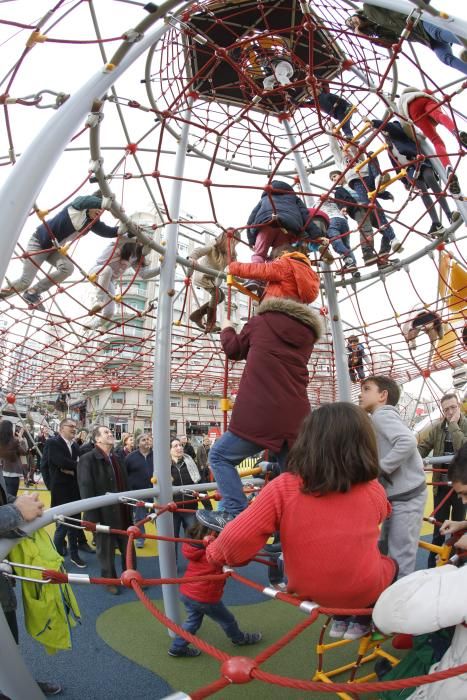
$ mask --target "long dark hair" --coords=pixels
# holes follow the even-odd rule
[[[0,445],[5,447],[9,445],[12,441],[14,439],[13,424],[11,421],[4,419],[0,421]]]
[[[287,463],[288,470],[300,476],[303,482],[303,492],[319,495],[335,492],[348,492],[353,485],[370,481],[378,477],[379,469],[376,436],[370,419],[362,409],[350,403],[339,402],[331,404],[325,404],[312,412],[304,421],[297,439],[288,456]]]

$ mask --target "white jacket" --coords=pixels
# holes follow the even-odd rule
[[[448,565],[415,572],[399,580],[384,591],[376,603],[373,613],[373,619],[377,627],[384,633],[405,633],[419,635],[456,625],[454,636],[451,645],[439,662],[430,668],[430,673],[447,669],[467,663],[467,628],[465,624],[467,620],[467,567],[458,568]],[[467,673],[444,680],[420,686],[410,696],[410,700],[467,700]]]
[[[410,120],[409,109],[409,104],[414,100],[421,97],[428,98],[434,102],[440,104],[438,100],[432,95],[424,91],[419,90],[418,88],[409,87],[404,89],[400,97],[398,110],[399,114],[405,118],[405,119]]]

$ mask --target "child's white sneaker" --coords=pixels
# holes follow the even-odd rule
[[[329,631],[329,636],[332,638],[342,638],[347,631],[349,624],[349,620],[339,620],[333,619],[331,627]]]
[[[371,629],[371,624],[361,624],[357,622],[350,622],[346,631],[343,636],[344,639],[351,640],[356,640],[367,635]]]

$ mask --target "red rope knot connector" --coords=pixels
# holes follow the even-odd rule
[[[188,97],[194,99],[192,100],[197,100],[199,97],[199,93],[196,91],[192,91],[194,90],[190,91],[187,94]]]
[[[291,114],[288,112],[282,112],[277,115],[277,118],[280,123],[281,122],[287,121],[291,118]]]
[[[431,370],[427,369],[423,369],[421,373],[422,377],[427,378],[429,378],[431,375]]]
[[[141,586],[143,583],[143,578],[142,574],[135,570],[131,569],[126,569],[122,574],[120,578],[122,585],[128,588],[132,588],[132,582],[134,581]]]
[[[159,178],[160,176],[160,171],[156,170],[151,173],[151,177],[155,178]]]
[[[68,574],[60,571],[46,569],[42,571],[42,579],[48,581],[52,583],[60,584],[64,584],[68,583]]]
[[[329,312],[329,310],[327,306],[321,306],[319,310],[320,315],[325,317],[328,316]]]
[[[203,186],[206,187],[211,187],[212,185],[212,180],[208,178],[203,181]]]
[[[138,149],[138,145],[135,143],[128,143],[125,150],[126,150],[127,153],[131,154],[135,154]]]
[[[127,531],[128,535],[133,535],[134,538],[139,538],[142,534],[141,529],[134,525],[129,527],[128,526]]]
[[[169,512],[175,512],[178,510],[178,506],[175,502],[171,501],[173,502],[168,503],[166,507],[166,510]]]
[[[184,283],[186,287],[189,287],[191,284],[191,277],[185,277],[184,279]]]
[[[129,100],[127,104],[128,107],[135,108],[139,108],[141,105],[138,101],[134,100]]]
[[[350,58],[346,58],[346,59],[342,61],[341,66],[342,71],[351,69],[354,64],[354,63]]]
[[[251,658],[239,656],[235,657],[232,657],[223,662],[220,669],[221,675],[232,683],[237,684],[244,684],[250,682],[252,679],[252,673],[258,666],[257,662]]]
[[[124,180],[129,180],[133,178],[133,174],[129,172],[128,172],[124,174],[123,177]]]

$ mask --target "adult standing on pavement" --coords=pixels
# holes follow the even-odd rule
[[[81,498],[85,499],[112,493],[128,491],[128,479],[125,465],[112,452],[115,439],[111,430],[104,426],[97,426],[92,432],[92,440],[95,445],[93,449],[80,457],[78,468],[78,481]],[[128,536],[103,533],[96,533],[96,550],[101,569],[101,576],[105,578],[116,578],[115,557],[115,547],[119,549],[121,554],[122,570],[126,569],[125,553],[128,541]],[[129,508],[123,504],[117,503],[112,505],[96,508],[85,513],[85,520],[106,525],[113,529],[126,530],[131,524]],[[108,585],[107,590],[114,595],[118,595],[120,590],[116,585]],[[136,556],[133,562],[136,566]]]
[[[422,457],[427,457],[432,450],[434,457],[453,455],[467,442],[467,418],[461,414],[461,406],[455,393],[444,394],[440,401],[443,417],[429,429],[421,435],[418,446],[419,451]],[[458,497],[456,493],[452,492],[448,499],[444,501],[451,489],[450,485],[433,485],[435,515],[436,519],[442,522],[446,520],[465,520],[465,506]],[[440,532],[440,528],[434,525],[432,543],[436,545],[443,545],[444,537]],[[433,481],[440,482],[449,481],[446,473],[434,472]],[[430,553],[428,561],[429,568],[436,566],[436,560],[435,553]],[[447,469],[448,463],[436,466]],[[443,505],[437,509],[443,500]]]
[[[77,428],[75,421],[69,418],[64,418],[59,425],[59,434],[47,440],[47,458],[49,473],[49,486],[51,494],[51,507],[66,504],[80,499],[77,477],[77,468],[79,449],[74,441]],[[58,522],[54,537],[54,544],[60,555],[65,556],[65,540],[67,536],[71,562],[80,568],[84,568],[88,565],[80,557],[78,551],[78,530]]]
[[[115,450],[115,454],[122,460],[125,460],[128,455],[134,450],[135,440],[133,434],[123,434],[120,447]]]
[[[211,475],[209,463],[209,454],[211,446],[211,440],[209,435],[203,435],[203,439],[201,444],[196,451],[196,463],[200,472],[202,482],[207,482],[211,481]],[[212,510],[212,505],[210,500],[204,500],[203,505],[205,510]]]
[[[23,474],[23,466],[21,460],[21,456],[26,455],[28,451],[27,446],[23,438],[22,428],[15,437],[13,430],[13,422],[4,419],[0,421],[0,467],[4,477],[7,493],[15,498],[19,488],[20,478]]]
[[[150,434],[141,434],[137,440],[137,449],[132,451],[125,459],[125,463],[128,479],[128,486],[130,490],[134,490],[151,488],[152,484],[151,480],[154,470],[153,463],[152,440]],[[135,523],[145,518],[147,514],[145,506],[139,506],[133,509],[133,519]],[[145,543],[145,539],[141,537],[136,540],[136,548],[143,548]],[[144,524],[138,527],[144,535],[145,529]]]
[[[174,439],[171,443],[170,453],[171,459],[171,473],[173,486],[186,486],[189,491],[191,486],[202,481],[201,475],[195,461],[186,453],[180,440]],[[174,529],[174,537],[178,537],[182,524],[185,532],[195,523],[195,515],[191,512],[181,512],[177,511],[173,513]],[[182,493],[174,494],[173,500],[182,508],[193,510],[197,510],[197,504],[193,502],[193,496]]]
[[[196,458],[196,454],[193,446],[189,440],[188,439],[187,435],[181,435],[179,439],[179,441],[183,448],[185,454],[188,454],[193,460]]]

